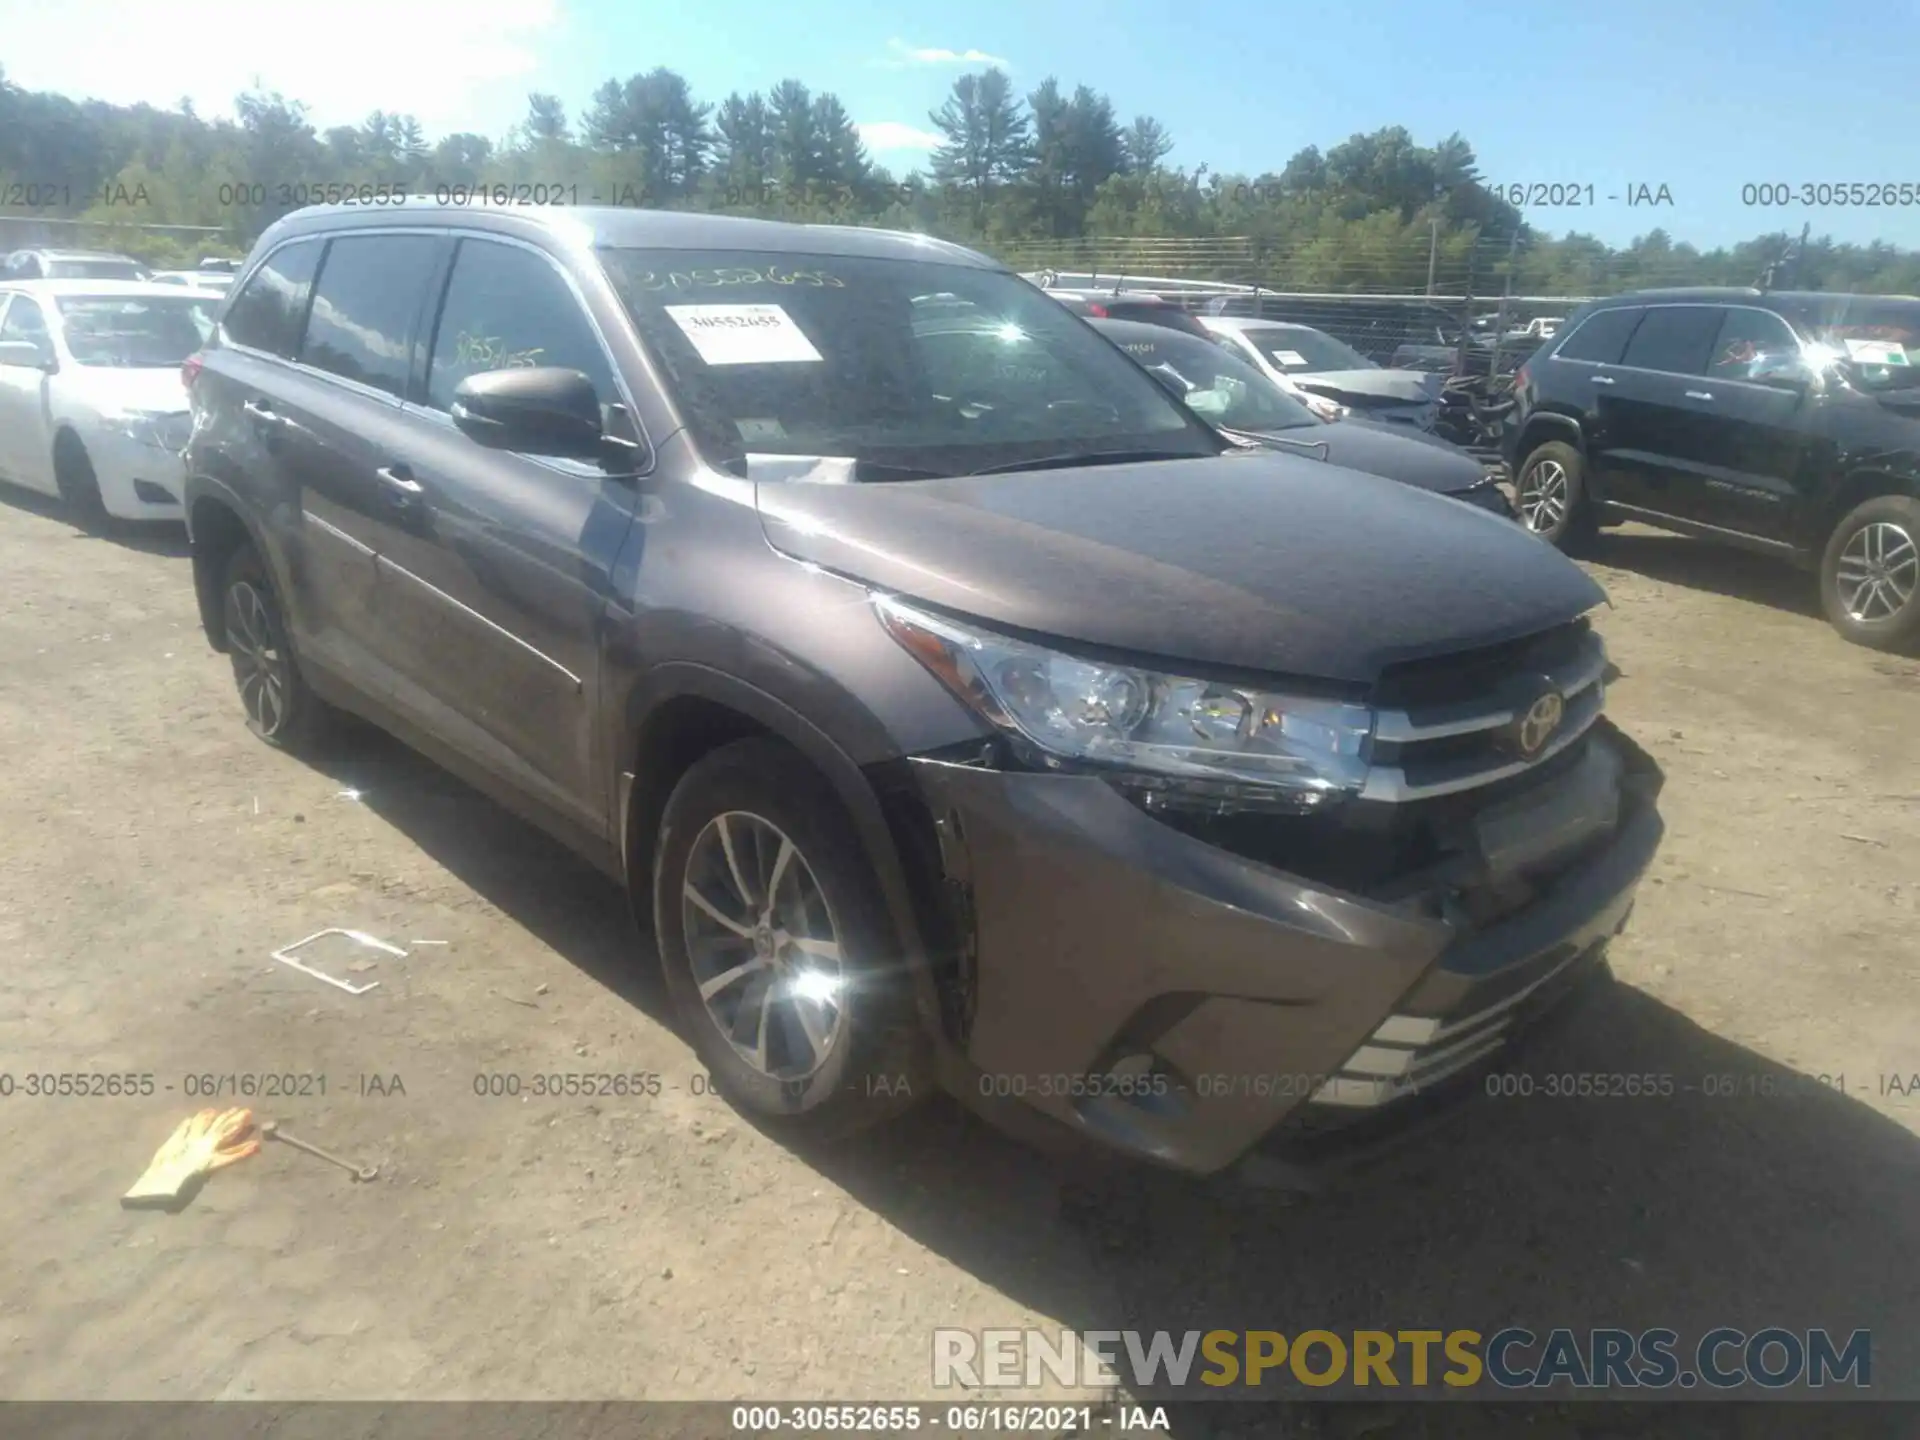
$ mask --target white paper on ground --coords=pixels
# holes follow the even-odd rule
[[[820,362],[823,358],[782,306],[771,304],[670,305],[663,308],[708,365]]]
[[[756,482],[803,482],[844,484],[853,482],[857,461],[852,457],[768,454],[748,452],[746,457],[749,479]]]
[[[1850,358],[1858,363],[1871,364],[1904,365],[1909,363],[1905,349],[1900,343],[1874,340],[1846,339],[1845,344]]]

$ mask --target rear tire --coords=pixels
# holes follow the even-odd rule
[[[310,753],[330,731],[332,712],[307,686],[291,646],[278,594],[257,549],[250,542],[242,544],[229,560],[222,581],[222,613],[227,652],[250,730],[269,744],[296,753]]]
[[[1834,529],[1825,548],[1820,571],[1821,596],[1825,613],[1836,630],[1851,642],[1882,651],[1910,651],[1920,645],[1920,499],[1902,495],[1884,495],[1866,501],[1847,514]]]
[[[54,469],[57,490],[72,519],[83,530],[91,534],[102,534],[110,528],[112,521],[105,507],[95,471],[82,443],[70,433],[63,433],[56,442],[54,450]]]
[[[1585,489],[1585,459],[1576,448],[1562,441],[1550,441],[1536,447],[1525,457],[1514,480],[1516,513],[1525,528],[1567,553],[1580,553],[1589,547],[1598,528],[1593,508]]]
[[[802,756],[777,740],[754,738],[724,746],[694,764],[676,786],[662,817],[653,878],[655,931],[667,989],[682,1027],[722,1097],[780,1139],[801,1142],[835,1140],[902,1113],[932,1091],[932,1047],[917,1014],[912,983],[865,852],[835,792]]]

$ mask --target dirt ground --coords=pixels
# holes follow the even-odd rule
[[[358,736],[319,768],[276,754],[245,732],[226,667],[198,634],[183,541],[170,537],[89,539],[36,501],[0,495],[0,1071],[153,1074],[153,1096],[0,1100],[0,1396],[25,1398],[931,1398],[931,1327],[1218,1328],[1570,1325],[1872,1328],[1876,1392],[1920,1397],[1920,1101],[1884,1091],[1920,1071],[1920,665],[1846,646],[1817,616],[1805,581],[1740,555],[1639,531],[1608,536],[1596,571],[1615,601],[1601,622],[1622,670],[1610,709],[1667,767],[1669,839],[1613,960],[1620,983],[1572,1021],[1553,1069],[1671,1074],[1692,1091],[1664,1099],[1502,1101],[1355,1184],[1309,1199],[1138,1173],[1088,1186],[945,1103],[824,1157],[782,1150],[704,1094],[612,886],[526,826],[382,736]],[[308,1138],[383,1168],[370,1185],[277,1146],[216,1176],[183,1214],[129,1213],[116,1202],[178,1119],[199,1107],[189,1076],[324,1074],[326,1096],[253,1103]],[[275,948],[335,925],[413,948],[353,977],[380,987],[352,997],[269,961]],[[478,1097],[474,1077],[558,1071],[659,1074],[661,1093],[604,1101]],[[1811,1075],[1844,1076],[1847,1093],[1783,1093]]]

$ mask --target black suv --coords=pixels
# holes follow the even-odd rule
[[[1604,596],[1576,566],[1516,526],[1449,499],[1310,459],[1231,445],[1080,319],[989,259],[922,236],[650,211],[459,206],[300,210],[262,237],[192,375],[187,501],[200,613],[260,737],[289,747],[310,741],[336,707],[376,720],[623,879],[653,940],[684,1032],[726,1096],[767,1125],[816,1134],[880,1118],[942,1083],[985,1109],[1025,1106],[1129,1154],[1207,1173],[1267,1145],[1316,1145],[1343,1120],[1398,1124],[1479,1077],[1536,1013],[1599,972],[1660,837],[1658,768],[1601,716],[1609,665],[1586,615]]]
[[[1610,521],[1635,520],[1776,555],[1818,573],[1825,612],[1843,636],[1878,649],[1905,649],[1920,641],[1920,298],[1695,288],[1641,292],[1595,302],[1574,312],[1557,339],[1522,367],[1506,438],[1508,460],[1515,465],[1517,506],[1529,527],[1565,548]]]

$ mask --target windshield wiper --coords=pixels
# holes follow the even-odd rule
[[[1115,451],[1083,451],[1058,454],[1027,460],[1001,463],[962,473],[968,476],[981,476],[1022,471],[1116,464],[1207,458],[1204,452],[1153,450],[1119,450]]]

